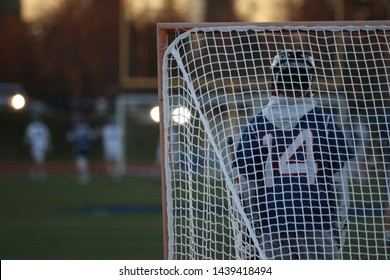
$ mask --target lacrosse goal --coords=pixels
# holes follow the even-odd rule
[[[265,257],[258,241],[257,230],[242,205],[243,186],[235,182],[239,172],[233,167],[235,139],[244,129],[248,123],[267,104],[272,87],[270,69],[271,60],[279,51],[289,49],[310,51],[315,62],[315,79],[311,87],[314,99],[339,125],[357,156],[355,161],[349,163],[350,174],[348,184],[349,203],[346,226],[343,232],[342,259],[390,259],[390,247],[385,238],[387,204],[389,200],[384,167],[383,146],[387,139],[382,139],[379,130],[381,119],[390,113],[390,49],[390,25],[388,21],[380,22],[312,22],[276,23],[158,23],[159,87],[160,117],[165,255],[166,259],[245,259],[254,248],[260,259]]]

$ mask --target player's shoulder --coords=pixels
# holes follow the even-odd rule
[[[260,113],[254,116],[249,122],[247,129],[252,130],[258,130],[261,126],[265,126],[267,122],[266,118],[265,117],[261,111]]]
[[[328,122],[332,121],[332,119],[331,115],[325,112],[324,109],[318,106],[315,106],[312,111],[307,114],[308,116],[308,118],[312,118],[317,121]]]
[[[319,115],[325,117],[328,115],[325,113],[323,108],[318,106],[315,106],[312,111],[313,113],[314,114]]]
[[[266,119],[265,118],[264,114],[261,112],[259,113],[253,117],[250,121],[250,124],[261,123],[265,122]]]

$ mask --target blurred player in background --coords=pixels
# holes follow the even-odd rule
[[[353,151],[349,151],[342,130],[336,126],[331,116],[325,114],[312,98],[310,87],[315,73],[313,57],[305,51],[289,51],[280,52],[272,62],[271,69],[273,77],[274,91],[269,102],[258,116],[253,118],[238,140],[234,166],[238,167],[239,180],[243,179],[256,187],[246,188],[249,194],[241,194],[242,202],[245,212],[250,214],[248,218],[256,234],[262,252],[261,256],[271,259],[341,259],[341,233],[346,221],[347,209],[349,201],[345,167],[352,156]]]
[[[67,134],[67,140],[72,143],[74,151],[75,157],[76,168],[78,173],[78,180],[81,185],[89,183],[90,179],[89,164],[88,158],[91,146],[91,141],[95,138],[95,134],[90,125],[84,118],[80,113],[74,113],[70,130]]]
[[[103,152],[106,165],[106,169],[108,174],[112,179],[116,180],[120,179],[124,172],[121,165],[121,159],[123,151],[122,142],[124,136],[124,132],[122,126],[116,122],[114,117],[111,117],[107,123],[102,127],[102,136]]]
[[[51,135],[48,127],[41,119],[38,115],[33,115],[31,122],[27,126],[25,132],[25,141],[30,147],[30,151],[34,164],[31,176],[35,179],[39,179],[43,180],[47,178],[46,160],[46,156],[51,146]]]
[[[387,192],[387,201],[384,206],[385,210],[384,209],[385,232],[384,236],[385,236],[386,241],[390,241],[390,116],[387,116],[384,120],[380,125],[380,135],[382,139],[382,151],[381,155],[383,155],[384,162],[383,167],[386,174]]]

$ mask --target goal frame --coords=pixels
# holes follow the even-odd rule
[[[305,27],[314,27],[337,26],[344,27],[348,26],[359,27],[368,26],[373,27],[378,26],[390,26],[390,20],[376,21],[307,21],[285,22],[193,22],[157,23],[157,50],[158,82],[158,100],[160,111],[160,143],[161,165],[161,179],[162,201],[163,238],[164,259],[168,259],[168,223],[167,200],[167,190],[165,168],[165,155],[164,153],[166,144],[164,141],[165,137],[164,132],[163,93],[162,76],[163,58],[166,50],[171,42],[171,38],[195,28],[207,28],[231,26],[235,26],[276,27],[280,27],[282,31],[284,26],[298,27],[298,31],[300,26]]]

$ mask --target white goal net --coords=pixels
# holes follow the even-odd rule
[[[389,171],[390,103],[389,89],[390,61],[390,27],[388,22],[355,25],[347,23],[336,26],[330,24],[292,25],[200,25],[196,27],[164,24],[159,25],[160,54],[160,97],[162,101],[163,173],[166,257],[170,259],[390,259],[389,175]]]

